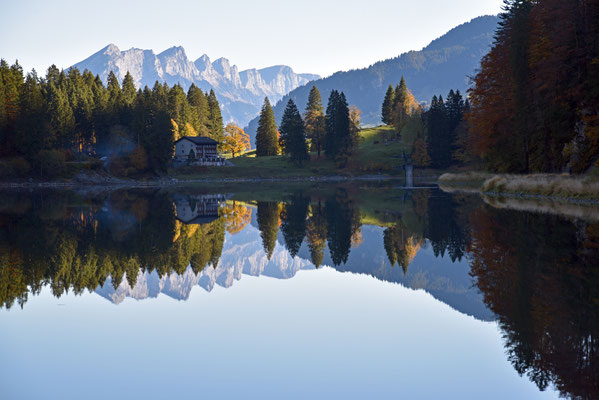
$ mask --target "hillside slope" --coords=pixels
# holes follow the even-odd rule
[[[451,89],[467,90],[470,78],[479,66],[480,60],[489,50],[498,21],[497,16],[482,16],[455,28],[436,40],[420,51],[411,51],[394,58],[378,62],[366,68],[336,73],[329,77],[311,82],[292,91],[278,102],[274,108],[277,121],[280,121],[285,105],[290,98],[294,100],[300,109],[304,109],[312,85],[316,85],[321,92],[325,108],[326,100],[333,89],[344,91],[350,105],[355,105],[363,111],[362,124],[380,124],[380,109],[388,84],[396,85],[404,75],[410,89],[418,100],[428,102],[436,94],[446,94]],[[257,117],[248,126],[246,130],[253,139],[257,126]]]

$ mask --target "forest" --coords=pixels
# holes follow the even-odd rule
[[[482,59],[480,70],[474,78],[473,87],[469,94],[471,109],[467,119],[470,126],[467,148],[473,156],[480,158],[488,169],[499,172],[521,173],[570,171],[574,173],[583,173],[593,166],[597,166],[599,151],[599,2],[595,0],[505,0],[492,50]]]
[[[86,161],[104,157],[110,158],[110,173],[125,176],[146,172],[163,173],[171,161],[174,141],[183,136],[207,136],[225,144],[225,135],[219,104],[213,91],[206,93],[193,85],[185,92],[180,85],[169,86],[158,82],[153,87],[136,90],[131,75],[127,73],[121,84],[113,73],[108,74],[107,85],[87,70],[82,73],[74,67],[66,71],[51,66],[43,78],[37,76],[35,70],[25,75],[19,63],[10,66],[2,59],[0,65],[0,158],[8,161],[1,164],[0,176],[23,177],[33,175],[49,178],[61,177],[68,162]]]
[[[381,115],[383,123],[392,125],[402,140],[412,146],[411,161],[416,166],[443,169],[454,167],[505,173],[538,173],[557,172],[584,173],[599,163],[599,2],[591,0],[577,0],[570,2],[555,0],[505,0],[492,49],[483,58],[466,96],[452,89],[443,100],[443,95],[434,96],[426,107],[421,107],[407,88],[404,78],[396,88],[389,87],[383,101]],[[561,29],[554,29],[557,20]]]

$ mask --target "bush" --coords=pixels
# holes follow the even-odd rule
[[[63,152],[56,150],[41,150],[38,154],[38,163],[41,173],[42,177],[46,177],[53,178],[59,177],[63,175],[66,169],[66,162],[65,155]]]

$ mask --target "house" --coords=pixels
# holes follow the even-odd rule
[[[199,136],[195,137],[187,136],[179,139],[175,142],[175,154],[174,158],[176,161],[205,162],[215,161],[219,158],[217,148],[218,142],[210,138]]]
[[[220,203],[225,201],[225,195],[208,195],[182,196],[176,195],[174,201],[176,212],[176,216],[178,220],[185,224],[206,224],[218,219]]]

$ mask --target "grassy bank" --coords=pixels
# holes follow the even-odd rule
[[[300,167],[290,162],[287,156],[256,157],[254,151],[246,153],[241,156],[230,159],[234,166],[226,167],[183,167],[169,170],[168,175],[181,180],[193,179],[246,178],[301,178],[335,176],[347,177],[378,174],[393,175],[403,174],[402,166],[403,166],[402,152],[408,151],[402,142],[395,138],[393,127],[377,127],[359,131],[358,145],[350,160],[344,168],[340,168],[335,162],[326,158],[323,153],[319,158],[315,152],[310,153],[310,160]]]
[[[474,189],[486,195],[504,195],[527,196],[531,197],[540,196],[549,198],[564,199],[599,200],[599,179],[595,176],[575,176],[564,174],[535,174],[525,175],[493,174],[477,172],[468,172],[460,174],[451,173],[443,174],[439,179],[440,186],[449,190]]]

